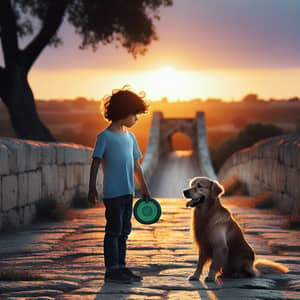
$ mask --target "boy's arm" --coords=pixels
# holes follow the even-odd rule
[[[99,158],[93,158],[93,159],[90,170],[89,188],[88,195],[88,202],[94,205],[96,204],[97,200],[99,200],[99,198],[96,186],[96,182],[99,166],[101,162],[101,159]]]
[[[141,189],[143,197],[150,199],[150,193],[144,177],[143,171],[140,165],[139,160],[140,159],[135,159],[134,163],[135,175],[136,173],[136,178]]]

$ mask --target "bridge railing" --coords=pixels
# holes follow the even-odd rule
[[[291,134],[267,139],[257,143],[251,147],[244,149],[233,154],[225,163],[221,168],[218,175],[221,182],[225,182],[233,177],[237,178],[238,180],[246,185],[250,195],[254,196],[266,192],[270,193],[272,199],[275,205],[284,213],[289,213],[300,219],[300,134]]]
[[[23,226],[32,222],[36,215],[37,203],[48,197],[53,197],[58,203],[62,203],[69,207],[73,198],[77,192],[87,194],[88,188],[92,149],[81,145],[56,143],[47,143],[9,138],[0,138],[0,230],[6,224],[10,224],[14,227],[18,227]],[[99,171],[98,180],[99,186],[102,181],[102,173]]]
[[[152,116],[152,121],[148,142],[147,148],[142,164],[142,168],[146,179],[149,183],[149,181],[152,175],[158,164],[160,153],[160,124],[162,117],[162,113],[160,112],[154,112]]]
[[[209,149],[207,142],[206,131],[205,119],[204,114],[203,112],[197,112],[196,117],[197,139],[197,151],[201,175],[209,177],[215,180],[217,179],[217,175],[216,175],[211,161]]]

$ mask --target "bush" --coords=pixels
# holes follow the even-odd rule
[[[57,202],[55,198],[50,196],[50,197],[40,199],[37,203],[36,207],[37,209],[37,217],[39,220],[54,221],[60,221],[73,218],[76,217],[73,211],[62,204]]]
[[[81,193],[77,191],[72,200],[72,206],[75,208],[88,208],[92,206],[91,203],[88,202],[88,198],[86,194]]]
[[[283,130],[280,128],[272,124],[266,124],[256,123],[254,124],[249,124],[235,136],[231,137],[226,140],[219,146],[211,149],[212,162],[215,170],[218,171],[224,163],[226,159],[230,157],[233,153],[240,150],[251,146],[257,142],[264,139],[271,137],[276,136],[283,134]]]

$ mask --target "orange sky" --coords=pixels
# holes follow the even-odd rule
[[[165,96],[172,100],[187,100],[195,98],[200,98],[205,99],[213,97],[221,98],[227,100],[238,100],[249,93],[258,93],[261,98],[266,99],[273,97],[277,99],[287,99],[294,96],[300,95],[300,87],[299,83],[300,73],[300,69],[257,69],[253,70],[245,69],[228,70],[182,71],[169,67],[163,67],[147,71],[103,70],[86,69],[50,71],[35,70],[31,72],[30,79],[31,84],[34,89],[36,98],[43,99],[75,98],[79,96],[83,96],[90,99],[101,99],[105,94],[110,94],[111,90],[121,87],[126,84],[130,84],[135,91],[145,91],[148,99],[155,100],[159,100]]]
[[[31,72],[29,77],[36,99],[75,98],[81,96],[98,99],[112,90],[128,84],[136,91],[144,90],[150,99],[155,100],[165,96],[172,100],[198,98],[219,97],[229,100],[238,100],[248,93],[257,93],[263,99],[275,98],[279,99],[300,96],[300,41],[299,37],[300,21],[298,14],[300,10],[300,0],[225,0],[174,0],[173,7],[161,9],[161,20],[156,23],[159,40],[151,44],[146,55],[135,60],[123,49],[114,45],[100,46],[97,52],[90,50],[79,50],[80,39],[68,24],[64,23],[59,32],[64,42],[63,46],[56,48],[47,48],[38,59]],[[21,43],[26,44],[26,40]]]

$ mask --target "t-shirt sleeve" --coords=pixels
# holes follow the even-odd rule
[[[139,148],[138,144],[134,135],[135,134],[130,133],[133,141],[133,155],[134,159],[141,158],[142,158],[143,155],[142,154]]]
[[[100,158],[102,159],[104,154],[105,148],[105,137],[104,135],[100,133],[97,137],[96,144],[93,153],[92,157],[95,158]]]

